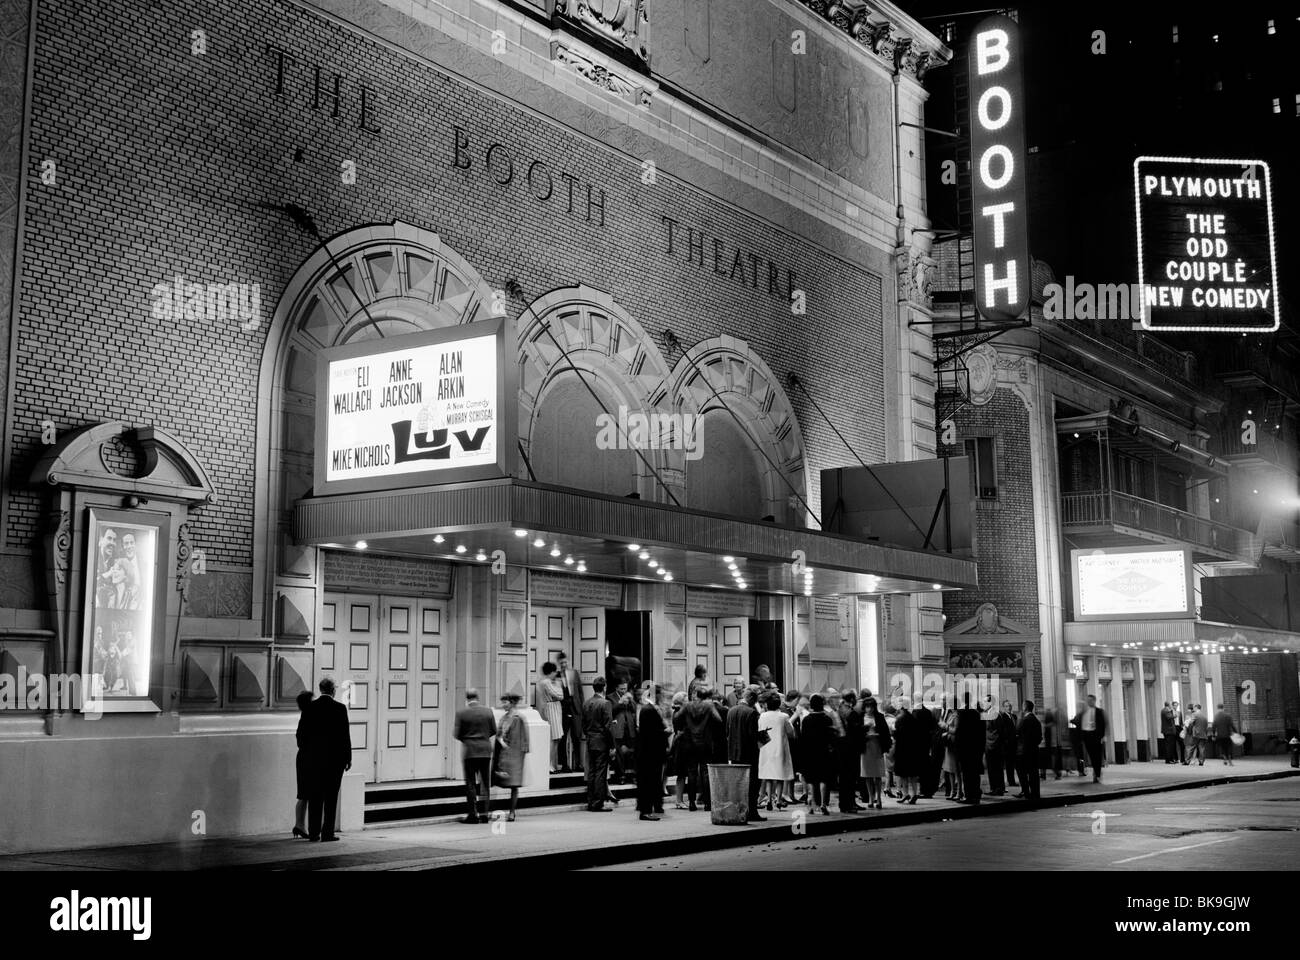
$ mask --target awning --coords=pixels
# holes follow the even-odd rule
[[[643,581],[668,580],[690,586],[738,589],[737,573],[748,592],[822,596],[861,593],[903,593],[974,588],[978,583],[975,562],[935,551],[906,550],[838,535],[686,509],[663,504],[506,478],[498,480],[300,499],[295,505],[293,531],[298,543],[372,551],[488,564],[502,550],[506,563],[530,568]]]
[[[1055,420],[1057,435],[1069,437],[1076,436],[1081,440],[1100,436],[1108,442],[1109,447],[1146,462],[1153,462],[1168,469],[1205,478],[1227,476],[1228,464],[1209,452],[1183,443],[1141,423],[1122,419],[1107,410],[1092,414]]]

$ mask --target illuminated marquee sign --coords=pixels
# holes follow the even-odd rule
[[[317,373],[315,487],[316,495],[482,479],[509,475],[513,466],[515,392],[508,388],[512,364],[504,363],[504,318],[324,350]]]
[[[1172,332],[1270,332],[1280,326],[1269,165],[1263,161],[1156,157],[1140,157],[1134,162],[1139,286],[1142,294],[1142,328]]]
[[[1194,617],[1190,552],[1184,549],[1134,547],[1072,551],[1074,613],[1076,621],[1109,620],[1170,619]]]
[[[1024,124],[1024,96],[1018,23],[1005,16],[995,16],[982,21],[973,34],[969,72],[974,255],[976,262],[975,297],[978,314],[990,321],[1013,321],[1027,315],[1031,280],[1028,249]]]

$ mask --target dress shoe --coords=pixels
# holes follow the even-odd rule
[[[754,814],[747,817],[747,822],[766,822],[768,819],[758,814]]]
[[[295,838],[308,838],[308,834],[301,829],[295,826],[292,831],[292,836]]]
[[[664,815],[664,808],[661,806],[654,806],[653,809],[653,813],[660,815]]]
[[[602,806],[598,808],[588,808],[588,812],[614,812],[610,809]]]
[[[902,797],[896,801],[899,805],[904,804],[909,802],[909,797]]]
[[[648,821],[657,822],[661,819],[659,816],[651,814],[646,814],[642,813],[638,818],[642,821]]]
[[[340,838],[334,835],[327,836],[321,836],[321,842],[331,842],[338,841]]]
[[[467,816],[468,817],[461,818],[458,822],[465,824],[475,824],[479,823],[479,819],[477,816],[471,817]]]
[[[313,842],[317,842],[321,839],[319,834],[314,835],[309,835],[308,837],[309,841]]]

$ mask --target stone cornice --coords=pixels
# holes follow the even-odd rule
[[[905,75],[921,83],[933,65],[949,63],[953,52],[919,22],[891,3],[859,0],[790,0],[827,22],[882,64],[892,73]]]

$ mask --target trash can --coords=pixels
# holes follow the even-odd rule
[[[748,791],[750,766],[746,764],[708,764],[711,807],[711,823],[722,825],[745,825],[748,818]]]

